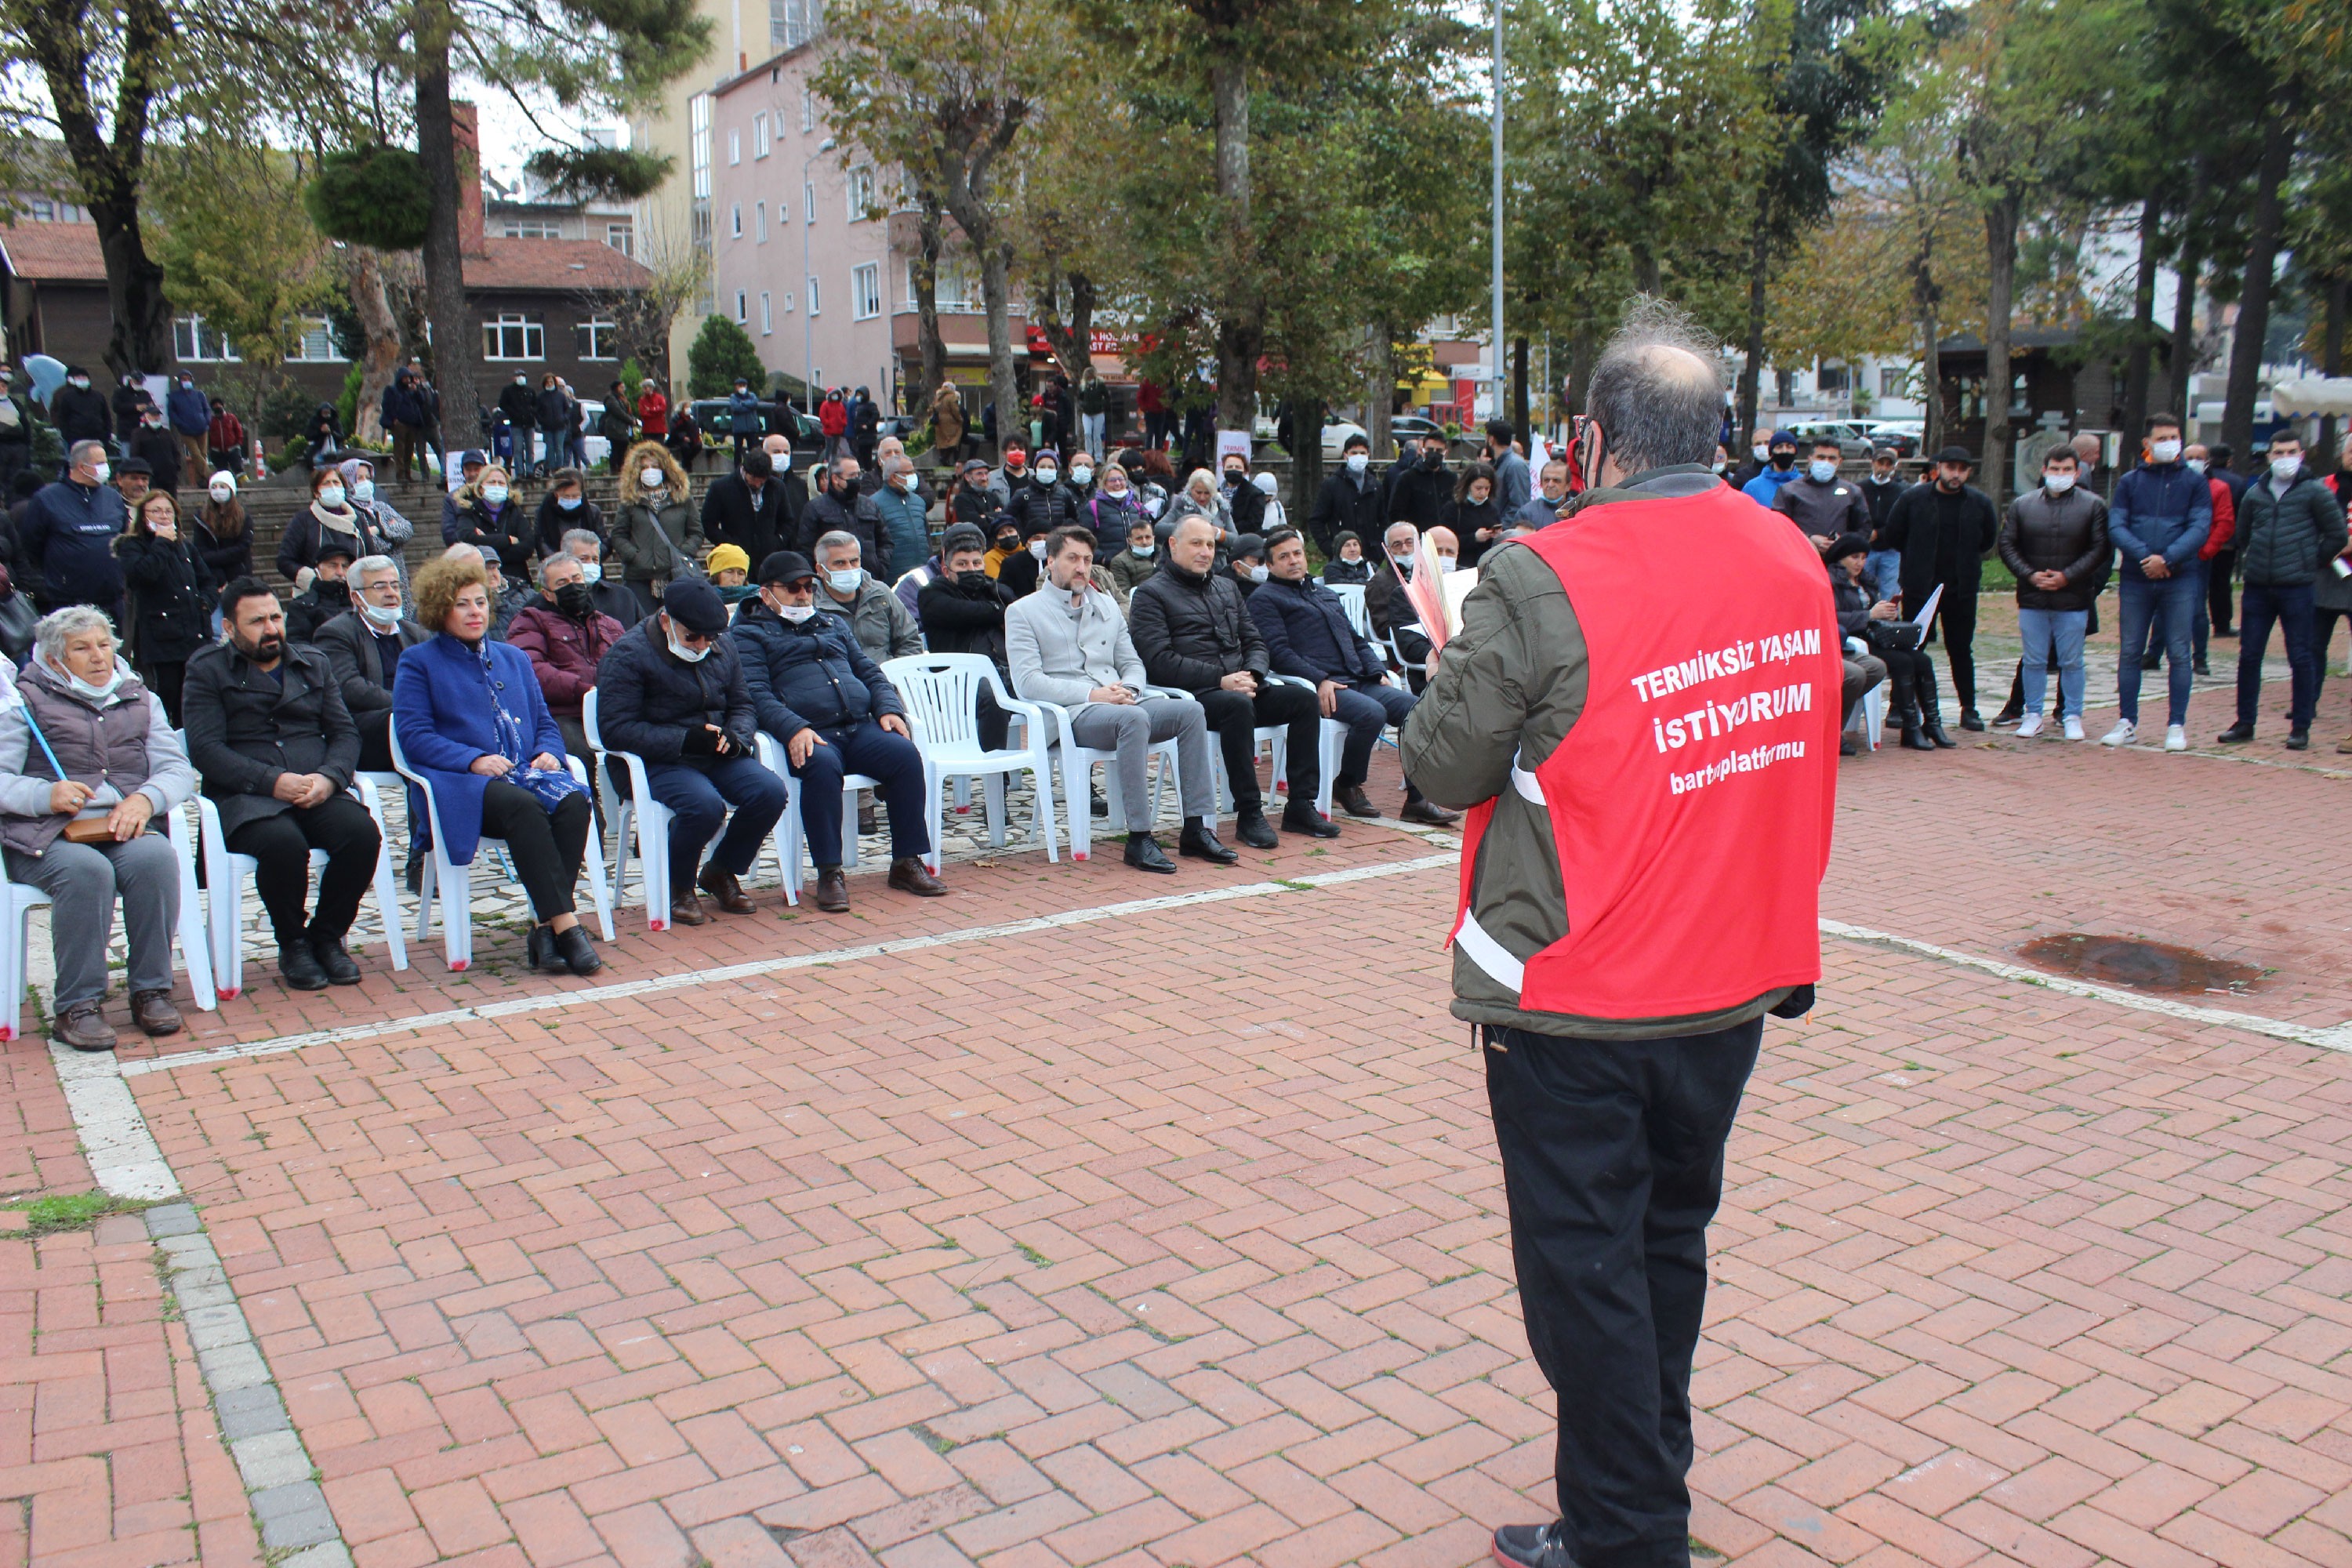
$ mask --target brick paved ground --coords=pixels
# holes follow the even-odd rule
[[[1158,879],[1014,855],[954,870],[958,899],[919,905],[856,882],[857,917],[760,917],[615,944],[610,982],[920,935],[936,943],[551,1010],[397,1026],[425,1010],[564,990],[488,963],[455,988],[429,953],[400,982],[296,1001],[258,982],[173,1053],[316,1027],[386,1023],[390,1033],[142,1073],[128,1081],[217,1246],[358,1563],[932,1565],[1474,1563],[1494,1522],[1548,1515],[1549,1396],[1526,1360],[1475,1054],[1442,1010],[1448,867],[963,939],[970,928],[1217,886],[1409,862],[1427,843],[1360,829],[1320,855],[1294,841],[1241,871]],[[2151,1016],[1881,947],[1830,941],[1821,1011],[1771,1032],[1736,1137],[1701,1374],[1696,1536],[1742,1564],[2352,1564],[2352,1058],[2220,1026]],[[2330,1026],[2352,1015],[2336,944],[2352,893],[2309,865],[2339,820],[2343,780],[2305,768],[1999,741],[1932,758],[1888,752],[1850,762],[1828,916],[1993,957],[2058,929],[2165,936],[2276,969],[2227,1006]],[[81,1185],[37,1043],[8,1046],[10,1113],[44,1141],[3,1168],[15,1187]],[[154,1279],[104,1231],[41,1242],[41,1269]],[[68,1443],[100,1390],[85,1380],[76,1405],[9,1397],[10,1441]],[[32,1503],[32,1557],[56,1563],[40,1531],[89,1504],[55,1489]],[[184,1561],[151,1551],[117,1503],[115,1561]],[[32,1365],[66,1383],[47,1331]]]

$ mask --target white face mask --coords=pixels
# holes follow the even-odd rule
[[[2203,458],[2191,458],[2186,460],[2186,465],[2191,471],[2200,474],[2208,472],[2208,460]]]
[[[2159,464],[2169,464],[2179,459],[2183,447],[2183,442],[2176,438],[2154,441],[2150,445],[2150,454],[2154,462]]]
[[[1261,564],[1254,564],[1244,568],[1243,573],[1246,579],[1255,584],[1261,584],[1266,581],[1269,574],[1268,568]]]
[[[375,491],[375,487],[373,479],[362,479],[353,482],[351,493],[354,500],[364,502],[373,500]]]
[[[788,623],[797,625],[805,623],[815,615],[815,606],[812,604],[803,605],[784,605],[774,606],[779,616]]]
[[[1156,552],[1156,540],[1146,542],[1140,544],[1130,544],[1130,552],[1139,557],[1151,557]]]
[[[1814,482],[1826,484],[1833,481],[1837,474],[1837,466],[1834,462],[1823,460],[1813,460],[1809,464],[1808,474]]]
[[[329,485],[321,488],[317,493],[316,499],[320,504],[331,510],[341,508],[345,500],[345,490],[339,485]]]
[[[1070,476],[1074,484],[1083,486],[1092,481],[1094,471],[1090,467],[1080,465],[1072,467]]]
[[[1757,462],[1761,463],[1769,461],[1769,448],[1768,444],[1759,444],[1751,447],[1752,456]]]
[[[90,384],[89,378],[85,376],[76,376],[69,378],[69,384],[79,390],[87,390]]]
[[[397,625],[401,617],[401,606],[397,605],[386,607],[363,599],[359,606],[368,620],[388,629]]]
[[[95,482],[102,484],[108,481],[111,476],[110,464],[102,459],[92,466],[92,476]]]
[[[1359,451],[1349,453],[1344,461],[1348,469],[1351,474],[1362,474],[1367,470],[1369,461],[1367,453]]]
[[[1457,557],[1447,555],[1438,555],[1436,559],[1440,573],[1450,573],[1457,569],[1458,562]]]
[[[647,468],[641,470],[640,479],[642,487],[648,489],[657,489],[663,488],[666,479],[666,471],[658,468]]]
[[[1391,556],[1391,563],[1401,576],[1409,574],[1412,563],[1412,556],[1410,554]]]
[[[860,567],[829,572],[827,575],[829,585],[837,593],[854,593],[863,583],[866,574]]]
[[[582,563],[583,583],[592,587],[600,583],[602,575],[601,563],[597,561],[583,561]]]
[[[1034,470],[1035,480],[1042,486],[1051,486],[1055,482],[1058,476],[1058,470],[1053,466],[1041,466]]]
[[[1045,541],[1041,537],[1029,543],[1028,552],[1037,560],[1043,563],[1046,558]]]
[[[2071,491],[2077,482],[2077,476],[2071,472],[2046,472],[2043,476],[2043,486],[2053,496],[2062,496]]]
[[[208,491],[210,498],[215,504],[225,505],[234,499],[236,492],[232,486],[214,486]]]
[[[482,488],[481,493],[486,502],[494,507],[502,505],[507,501],[509,495],[508,486],[500,485],[488,485]]]
[[[113,695],[127,677],[119,661],[103,685],[93,685],[63,667],[53,664],[49,667],[64,679],[73,692],[93,702],[103,702]]]
[[[667,630],[666,640],[671,652],[680,659],[690,664],[699,663],[707,657],[710,649],[709,643],[699,648],[688,647],[680,641],[673,626]]]
[[[2302,470],[2303,458],[2300,454],[2281,456],[2272,458],[2271,470],[2273,476],[2282,480],[2290,482],[2296,479]]]

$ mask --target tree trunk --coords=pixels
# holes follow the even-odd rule
[[[1570,341],[1570,412],[1577,411],[1589,403],[1589,384],[1597,357],[1597,342],[1592,321],[1589,316],[1580,316],[1575,323]]]
[[[1372,459],[1381,459],[1390,455],[1391,422],[1396,381],[1391,328],[1385,319],[1374,321],[1369,328],[1364,426]]]
[[[2352,280],[2340,275],[2328,281],[2325,295],[2325,311],[2321,353],[2323,375],[2333,378],[2343,375],[2347,306],[2352,304]],[[2322,417],[2318,436],[2318,448],[2312,465],[2315,470],[2338,461],[2340,450],[2337,441],[2338,416],[2331,413]]]
[[[2139,220],[2139,248],[2134,296],[2134,314],[2125,372],[2124,424],[2126,430],[2138,430],[2147,414],[2152,378],[2153,318],[2156,274],[2159,258],[2160,202],[2152,195],[2145,198]]]
[[[2241,457],[2250,452],[2252,444],[2254,405],[2268,329],[2275,259],[2283,226],[2282,191],[2295,147],[2299,93],[2291,84],[2270,105],[2249,228],[2238,316],[2232,336],[2221,438]]]
[[[1937,321],[1932,298],[1922,298],[1917,301],[1922,339],[1922,373],[1924,380],[1922,458],[1931,458],[1942,446],[1945,423]]]
[[[1214,175],[1232,256],[1228,265],[1228,286],[1219,311],[1216,354],[1218,376],[1217,425],[1221,430],[1251,432],[1255,426],[1258,365],[1264,348],[1264,300],[1255,274],[1255,238],[1251,225],[1250,109],[1247,63],[1236,42],[1228,38],[1212,62],[1211,76],[1214,110]]]
[[[381,253],[364,246],[352,245],[342,247],[346,289],[363,335],[362,373],[353,438],[373,444],[387,439],[382,418],[382,395],[394,379],[400,361],[401,334],[385,287]]]
[[[1769,251],[1760,199],[1751,236],[1748,285],[1748,328],[1746,342],[1746,363],[1739,378],[1737,396],[1741,451],[1753,447],[1759,417],[1760,376],[1764,353],[1764,339],[1767,321],[1767,289]]]
[[[431,204],[423,254],[427,313],[431,323],[436,382],[442,403],[442,441],[451,448],[469,447],[481,438],[478,332],[467,303],[463,282],[460,219],[465,193],[462,181],[479,178],[474,159],[459,159],[451,111],[448,16],[436,7],[425,7],[417,14],[416,121],[420,158],[430,191]]]
[[[946,377],[945,349],[940,327],[937,302],[938,265],[944,247],[943,212],[938,201],[928,193],[918,193],[918,222],[919,247],[912,271],[918,329],[920,383],[907,404],[910,412],[920,413]]]
[[[1026,420],[1016,381],[1009,328],[1009,248],[996,243],[982,243],[979,236],[971,236],[982,257],[982,282],[989,353],[989,384],[991,399],[994,405],[998,449],[1001,453],[1005,442],[1017,437],[1026,442]]]
[[[1291,451],[1292,468],[1286,509],[1288,524],[1305,535],[1309,510],[1321,487],[1323,476],[1323,444],[1321,436],[1327,405],[1320,398],[1301,398],[1292,402],[1292,426],[1295,444]]]
[[[1514,339],[1511,375],[1511,407],[1509,415],[1517,440],[1531,452],[1533,448],[1529,439],[1529,339],[1521,334]]]
[[[2009,435],[2011,384],[2011,322],[2020,198],[2005,191],[1987,205],[1984,214],[1988,251],[1986,413],[1984,442],[1979,481],[1999,506],[2009,489]]]
[[[2205,260],[2204,205],[2210,173],[2205,160],[2200,158],[2183,211],[2181,253],[2177,270],[2177,283],[2168,366],[2168,408],[2185,420],[2194,420],[2190,405],[2197,356],[2195,310],[2199,284]],[[2136,457],[2140,429],[2126,430],[2125,450]],[[2193,426],[2184,426],[2185,437]],[[2122,466],[2133,466],[2128,458]]]

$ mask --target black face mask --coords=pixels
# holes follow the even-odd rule
[[[1769,455],[1769,461],[1772,468],[1779,470],[1786,470],[1792,467],[1796,457],[1793,451],[1774,450]]]
[[[991,580],[984,572],[973,571],[957,574],[956,581],[960,588],[971,595],[984,595],[991,585]]]
[[[556,594],[556,604],[560,612],[568,617],[584,620],[591,612],[592,603],[590,589],[584,582],[566,583],[558,588]]]
[[[1421,459],[1422,465],[1425,469],[1433,470],[1441,467],[1444,461],[1444,453],[1436,450],[1423,450]]]
[[[321,577],[315,581],[314,587],[319,597],[322,602],[341,604],[350,602],[350,586],[348,581],[330,581]]]
[[[994,548],[1001,552],[1008,554],[1017,552],[1021,547],[1018,534],[1008,534],[998,537],[994,542]]]

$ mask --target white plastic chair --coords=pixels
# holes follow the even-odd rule
[[[180,915],[174,937],[187,973],[193,1004],[200,1010],[215,1011],[218,1002],[209,942],[197,896],[194,852],[183,810],[163,813],[166,829],[179,864]],[[21,1012],[26,984],[29,915],[33,909],[51,904],[50,895],[29,884],[5,883],[5,904],[0,909],[0,1042],[17,1038],[21,1032]]]
[[[789,905],[796,906],[803,881],[803,863],[808,858],[800,808],[803,781],[791,773],[785,746],[763,731],[755,736],[757,760],[784,782],[788,792],[787,805],[770,837],[780,862],[782,884]],[[844,779],[843,866],[856,866],[859,850],[856,819],[856,792],[879,787],[878,781],[863,774],[849,773]]]
[[[216,805],[208,796],[197,795],[206,873],[206,895],[215,976],[221,997],[234,997],[243,991],[243,914],[247,885],[258,865],[254,858],[230,851],[226,845]],[[381,842],[372,884],[394,969],[409,968],[391,864],[390,837],[374,774],[362,773],[354,776],[351,789],[377,824]],[[314,879],[328,862],[325,850],[312,849],[309,866]]]
[[[590,689],[583,704],[583,731],[605,781],[607,822],[615,833],[614,860],[610,885],[612,901],[617,903],[625,897],[631,854],[633,830],[649,930],[665,931],[670,924],[670,889],[667,838],[673,813],[653,797],[644,760],[634,752],[611,751],[603,741],[598,717],[598,691]],[[625,770],[631,784],[627,799],[618,799],[609,778],[616,759]]]
[[[424,797],[431,841],[424,868],[415,938],[421,944],[429,939],[437,894],[447,965],[454,972],[469,968],[472,954],[471,884],[472,863],[458,864],[448,859],[436,797],[427,776],[409,764],[400,743],[395,720],[387,731],[397,777],[415,786]],[[610,889],[605,878],[601,837],[591,826],[583,864],[593,905],[605,942],[614,941]],[[577,759],[565,757],[571,774],[585,787],[589,783],[586,771]]]
[[[1864,694],[1844,727],[1847,731],[1861,735],[1869,749],[1875,752],[1880,746],[1886,704],[1885,682],[1882,681]],[[1868,644],[1859,637],[1848,637],[1845,644],[1848,650],[1858,655],[1867,655]]]
[[[1009,774],[1028,771],[1035,780],[1035,822],[1051,861],[1058,861],[1051,761],[1052,737],[1038,706],[1012,698],[990,658],[975,654],[924,654],[885,660],[880,668],[905,700],[909,726],[925,764],[925,810],[932,844],[929,863],[935,873],[940,868],[941,838],[940,789],[944,779],[983,779],[992,845],[1001,847],[1005,841],[1004,781]],[[1023,747],[983,751],[977,735],[977,699],[984,687],[1001,710],[1027,720]]]
[[[1054,718],[1071,850],[1074,860],[1086,861],[1090,858],[1091,839],[1089,798],[1092,770],[1097,763],[1115,773],[1118,762],[1116,749],[1082,747],[1076,742],[1068,707],[1038,700],[1034,705]],[[1160,758],[1161,767],[1153,786],[1149,818],[1140,825],[1127,821],[1123,797],[1113,778],[1107,778],[1106,796],[1109,808],[1108,833],[1150,832],[1171,781],[1180,779],[1176,740],[1150,743],[1147,757]],[[1173,694],[1192,701],[1189,694]]]
[[[1286,794],[1286,747],[1288,729],[1286,725],[1253,727],[1253,759],[1262,747],[1271,758],[1270,780],[1275,792]],[[1231,814],[1234,809],[1234,799],[1217,731],[1211,729],[1208,737],[1215,805],[1220,815]],[[1147,686],[1146,695],[1197,700],[1190,692],[1172,688]]]
[[[1358,635],[1369,641],[1377,641],[1373,634],[1369,610],[1365,601],[1365,585],[1358,584],[1326,584],[1341,601],[1349,624]]]

